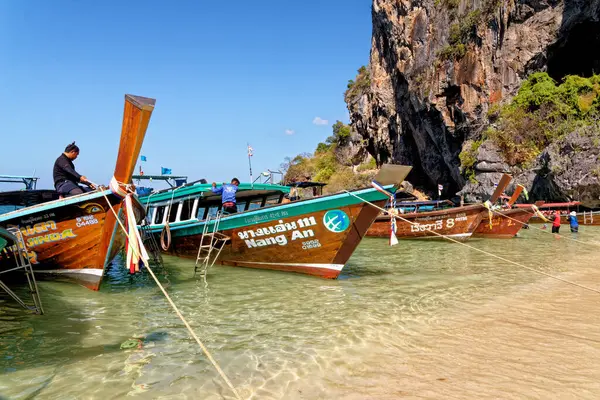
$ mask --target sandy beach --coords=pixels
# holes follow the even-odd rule
[[[359,392],[345,393],[344,398],[359,399],[432,398],[443,399],[596,399],[600,398],[600,371],[597,364],[600,359],[600,328],[597,321],[600,311],[600,295],[550,278],[544,278],[536,283],[522,286],[513,295],[500,297],[477,307],[470,307],[423,332],[420,337],[411,339],[416,345],[408,349],[400,349],[400,354],[392,359],[382,359],[383,354],[378,355],[378,364],[384,368],[361,376],[353,385],[353,389],[362,388]],[[579,271],[563,273],[557,276],[600,290],[600,273],[593,259],[583,260]]]

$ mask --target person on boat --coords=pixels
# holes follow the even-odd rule
[[[577,233],[578,231],[579,226],[576,213],[575,211],[572,211],[569,215],[568,219],[570,224],[570,229],[572,233]]]
[[[560,211],[556,209],[552,226],[552,233],[559,233],[561,222],[561,218]]]
[[[63,196],[71,196],[90,191],[90,189],[79,186],[80,181],[95,190],[95,186],[83,176],[76,171],[73,162],[79,155],[79,147],[73,142],[66,147],[64,152],[56,159],[53,169],[53,176],[55,188],[58,193]]]
[[[230,184],[223,184],[219,189],[214,181],[212,184],[212,192],[218,194],[222,194],[222,210],[228,214],[237,213],[236,197],[236,193],[238,189],[240,183],[237,178],[233,178]]]

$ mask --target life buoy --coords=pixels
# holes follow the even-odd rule
[[[167,223],[163,229],[161,233],[160,238],[161,246],[164,251],[166,251],[169,249],[171,242],[171,233],[169,225]]]

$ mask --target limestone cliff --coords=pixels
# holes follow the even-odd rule
[[[590,75],[600,69],[600,0],[373,0],[372,13],[373,26],[368,85],[360,88],[350,87],[346,95],[353,131],[361,137],[365,147],[380,163],[389,162],[414,165],[409,180],[417,187],[433,193],[439,183],[444,184],[444,195],[450,197],[460,191],[468,197],[482,198],[493,191],[493,183],[502,171],[512,172],[527,187],[533,198],[542,197],[546,200],[561,200],[581,196],[592,201],[600,199],[600,181],[593,171],[597,163],[597,148],[591,139],[579,145],[589,147],[590,151],[578,153],[582,160],[571,168],[566,165],[572,146],[557,143],[543,152],[527,171],[507,165],[492,143],[486,143],[478,149],[474,181],[468,182],[462,173],[459,156],[469,139],[480,138],[482,132],[489,125],[488,112],[493,106],[510,100],[516,93],[522,82],[531,72],[546,71],[558,81],[568,74]],[[586,141],[574,133],[566,141]],[[562,160],[561,164],[553,169],[548,165]]]

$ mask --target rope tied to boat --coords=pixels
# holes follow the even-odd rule
[[[424,229],[427,231],[437,236],[484,254],[520,267],[528,270],[548,277],[595,293],[600,295],[600,290],[596,289],[561,278],[525,265],[519,263],[505,258],[481,249],[472,246],[452,238],[429,229]],[[344,191],[365,203],[381,211],[386,211],[385,209],[347,190]],[[410,221],[396,214],[395,218],[412,225],[418,225],[418,224]]]
[[[125,198],[128,194],[135,193],[135,185],[131,184],[120,182],[113,176],[109,184],[109,189],[116,195],[121,198]]]
[[[166,291],[154,273],[149,264],[145,264],[146,268],[161,291],[177,315],[184,324],[201,349],[215,368],[219,374],[234,394],[236,399],[241,400],[241,398],[236,389],[220,367],[209,351],[200,340],[196,334]],[[131,239],[128,231],[121,221],[105,193],[103,194],[117,222],[125,234],[128,240]],[[133,251],[138,252],[136,257],[140,257],[139,249],[134,249]]]
[[[534,215],[536,215],[544,222],[550,222],[550,220],[546,218],[543,214],[535,204],[531,204],[532,208],[534,211]]]

